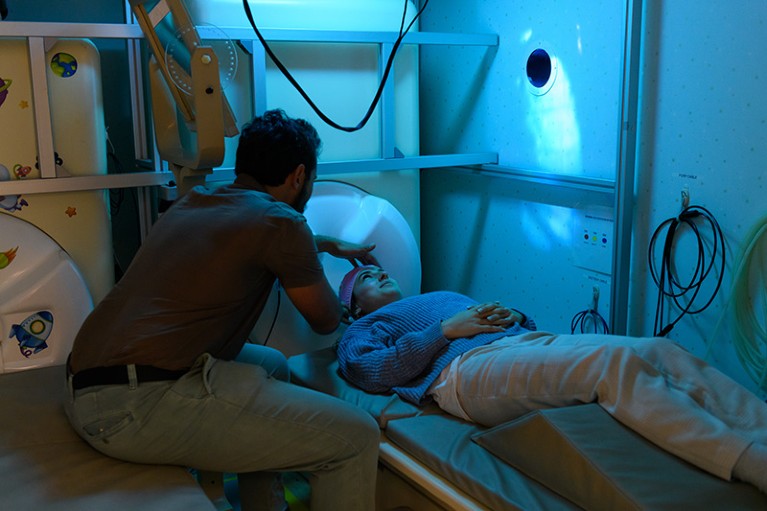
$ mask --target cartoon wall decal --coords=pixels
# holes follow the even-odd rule
[[[4,79],[0,78],[0,106],[2,106],[6,99],[9,93],[9,89],[13,80],[8,79]]]
[[[49,311],[40,311],[28,317],[20,324],[16,324],[12,325],[9,337],[18,339],[20,351],[24,357],[28,358],[33,355],[48,347],[46,341],[49,337],[52,331],[53,325],[53,314]]]
[[[62,52],[55,54],[52,58],[50,64],[51,69],[54,73],[54,74],[63,78],[67,78],[73,76],[77,71],[78,64],[76,58],[70,54]]]
[[[17,247],[10,249],[0,253],[0,270],[5,268],[9,266],[14,259],[16,255],[17,251],[19,247]]]
[[[70,206],[65,210],[65,214],[69,217],[71,218],[77,214],[77,211],[75,207],[71,206]]]
[[[5,211],[13,212],[21,210],[23,206],[29,206],[26,200],[22,199],[21,195],[0,195],[0,208],[7,210]],[[9,181],[11,178],[10,173],[4,165],[0,164],[0,181]]]
[[[71,177],[71,173],[67,169],[63,167],[63,159],[60,157],[58,152],[54,152],[55,169],[56,177]],[[39,170],[40,169],[39,162],[39,157],[36,157],[35,168]]]
[[[20,164],[15,164],[13,168],[13,171],[15,175],[18,179],[22,179],[26,177],[31,171],[32,170],[30,166],[23,166]]]

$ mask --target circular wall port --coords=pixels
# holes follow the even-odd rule
[[[526,66],[526,73],[531,86],[530,91],[536,95],[542,95],[548,92],[551,88],[556,78],[557,67],[556,60],[547,51],[542,48],[537,48],[529,55]]]

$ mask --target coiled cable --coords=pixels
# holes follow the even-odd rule
[[[749,377],[756,383],[761,391],[767,392],[767,216],[752,228],[745,238],[743,251],[740,255],[733,279],[732,289],[727,306],[732,305],[732,340],[737,356]],[[713,340],[719,338],[718,334],[722,322],[726,317],[726,308],[708,343],[708,351],[710,352]],[[760,305],[762,313],[761,320],[757,315],[757,309]]]
[[[571,321],[571,334],[575,334],[577,329],[581,333],[609,334],[609,327],[607,322],[597,309],[598,308],[599,288],[593,287],[593,298],[590,307],[575,314]]]
[[[576,333],[576,329],[581,333],[609,334],[609,327],[607,322],[599,312],[594,309],[587,309],[577,313],[571,320],[571,333]],[[593,327],[589,329],[588,324]]]
[[[651,237],[648,252],[648,258],[650,273],[659,291],[658,296],[654,329],[654,336],[666,336],[685,315],[701,313],[709,306],[721,287],[725,265],[725,254],[724,239],[720,226],[712,214],[706,209],[700,206],[686,206],[677,217],[669,218],[660,224]],[[697,245],[696,267],[688,283],[682,283],[675,272],[674,253],[678,234],[683,226],[688,227],[694,235]],[[703,285],[710,276],[712,271],[718,268],[716,282],[710,296],[702,306],[694,309],[694,305]],[[680,310],[680,314],[671,321],[665,323],[666,300],[670,298]],[[668,229],[665,236],[661,260],[661,267],[657,269],[655,255],[657,242],[664,228]],[[702,222],[710,228],[712,234],[711,251],[709,256],[698,222]]]

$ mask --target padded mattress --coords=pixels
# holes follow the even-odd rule
[[[570,510],[581,509],[504,462],[479,445],[471,441],[471,436],[481,431],[481,427],[453,418],[432,405],[421,408],[404,401],[395,395],[366,393],[342,379],[337,372],[338,365],[333,348],[321,350],[291,357],[289,361],[293,382],[340,398],[360,406],[375,418],[391,442],[483,505],[495,510]]]
[[[433,405],[417,407],[391,394],[368,394],[340,378],[334,350],[329,348],[292,357],[289,362],[294,382],[335,396],[358,405],[376,418],[389,441],[490,509],[555,510],[583,509],[612,511],[705,509],[710,510],[767,510],[767,496],[745,483],[723,481],[654,446],[620,424],[595,404],[532,412],[520,418],[493,428],[486,428],[452,417]]]

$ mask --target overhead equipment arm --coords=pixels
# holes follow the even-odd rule
[[[204,184],[206,175],[222,163],[224,156],[224,138],[237,135],[236,121],[222,89],[219,73],[219,60],[212,47],[203,44],[182,0],[130,0],[131,8],[145,36],[152,53],[149,64],[149,70],[153,124],[159,154],[169,165],[174,174],[180,195],[196,184]]]

